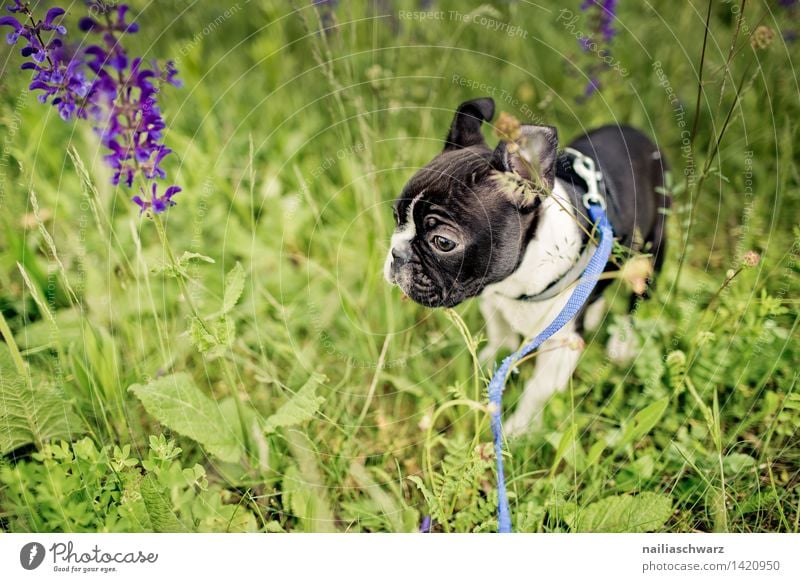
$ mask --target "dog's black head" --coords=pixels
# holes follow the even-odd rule
[[[481,132],[482,121],[491,121],[494,114],[494,101],[489,97],[462,103],[456,112],[442,152],[410,179],[394,206],[396,228],[384,269],[387,281],[398,285],[414,301],[430,307],[451,307],[482,292],[486,285],[502,281],[518,267],[534,229],[540,201],[553,187],[557,144],[556,128],[545,126],[521,125],[518,138],[513,142],[501,141],[494,151],[488,147]]]

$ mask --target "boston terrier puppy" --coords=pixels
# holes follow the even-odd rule
[[[492,362],[501,348],[517,350],[522,339],[530,339],[542,331],[565,305],[597,244],[582,199],[589,186],[572,169],[575,157],[588,156],[602,174],[602,193],[615,238],[628,257],[646,257],[646,267],[631,297],[631,311],[660,266],[665,252],[665,221],[670,202],[664,188],[665,162],[656,146],[642,133],[630,127],[612,125],[593,130],[570,143],[565,153],[558,151],[557,130],[551,126],[521,125],[515,135],[490,150],[481,132],[482,123],[493,119],[495,106],[491,97],[464,102],[457,109],[441,153],[412,177],[393,206],[396,228],[384,267],[385,278],[416,302],[429,307],[453,307],[472,297],[480,296],[480,310],[486,322],[488,343],[481,353],[482,360]],[[504,425],[508,435],[522,434],[539,421],[543,406],[551,394],[566,387],[584,346],[581,332],[597,327],[604,315],[602,292],[613,277],[602,277],[582,312],[539,348],[534,371],[514,412]],[[608,348],[611,359],[621,363],[633,357],[636,348],[629,322],[612,335]],[[618,252],[605,271],[618,271],[623,265]]]

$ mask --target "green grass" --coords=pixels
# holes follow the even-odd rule
[[[475,301],[448,312],[407,303],[382,279],[382,265],[393,223],[390,204],[412,172],[438,152],[456,104],[491,91],[462,86],[457,79],[493,86],[500,111],[556,125],[564,142],[588,127],[615,120],[639,126],[656,139],[671,161],[675,203],[669,222],[670,250],[653,299],[636,310],[635,331],[643,349],[631,366],[617,367],[605,358],[604,343],[628,299],[624,282],[607,291],[612,313],[592,336],[568,390],[550,400],[541,429],[509,445],[507,468],[514,526],[518,531],[800,531],[800,474],[797,315],[800,185],[795,147],[800,109],[794,65],[798,45],[777,41],[755,52],[747,36],[759,25],[788,28],[792,22],[770,2],[748,2],[738,36],[730,2],[713,3],[692,156],[682,155],[682,131],[693,129],[707,3],[696,0],[677,12],[670,2],[622,2],[613,53],[630,74],[604,73],[601,92],[581,101],[586,69],[595,62],[553,12],[515,1],[473,7],[479,15],[520,26],[526,35],[509,36],[449,15],[463,5],[443,1],[443,19],[420,22],[397,16],[417,4],[397,2],[391,13],[342,5],[335,12],[336,32],[320,34],[316,13],[277,2],[244,4],[226,18],[215,4],[204,1],[181,13],[135,1],[142,27],[129,48],[149,58],[176,56],[185,88],[162,92],[162,108],[170,125],[165,143],[176,151],[167,172],[184,190],[164,220],[166,248],[152,219],[138,217],[127,190],[112,188],[96,138],[84,124],[66,124],[24,89],[18,54],[0,48],[0,155],[0,310],[12,336],[0,353],[0,528],[9,531],[414,531],[426,514],[440,531],[495,531],[496,487],[485,394],[488,370],[478,369],[471,356],[484,337]],[[512,407],[533,366],[525,364],[506,389],[505,406]],[[758,266],[740,268],[747,250],[760,252]],[[208,256],[181,261],[179,274],[169,252]],[[589,30],[582,16],[575,30]]]

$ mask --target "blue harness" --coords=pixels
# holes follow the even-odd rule
[[[572,166],[575,173],[586,183],[587,191],[581,199],[599,236],[598,245],[576,287],[563,309],[547,327],[531,341],[516,352],[505,358],[494,374],[488,386],[488,393],[497,469],[498,491],[498,532],[509,534],[512,530],[502,454],[503,450],[501,411],[502,413],[502,396],[508,374],[513,366],[521,359],[532,352],[553,335],[578,314],[588,299],[609,259],[613,241],[613,229],[606,215],[605,199],[601,190],[605,191],[602,173],[596,169],[594,161],[580,152],[568,148],[565,152],[572,158]]]

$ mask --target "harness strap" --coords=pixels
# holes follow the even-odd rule
[[[489,406],[496,459],[498,487],[498,532],[507,533],[512,532],[510,513],[506,487],[503,459],[502,424],[501,414],[502,410],[502,397],[507,377],[514,364],[537,348],[576,316],[587,300],[605,268],[611,253],[613,238],[613,231],[605,211],[603,204],[584,198],[591,221],[595,224],[599,235],[599,243],[576,287],[563,309],[547,327],[531,341],[516,352],[505,358],[494,374],[488,386]]]
[[[542,291],[534,295],[523,294],[514,298],[515,300],[525,302],[541,302],[553,298],[575,282],[584,271],[592,255],[592,248],[588,241],[584,245],[581,253],[577,261],[568,271],[549,285]]]
[[[598,169],[593,159],[579,151],[571,148],[565,148],[559,158],[556,176],[569,184],[568,192],[575,208],[579,208],[579,201],[588,209],[589,204],[596,204],[606,209],[607,186],[602,173]],[[540,292],[532,295],[525,294],[517,296],[515,300],[525,302],[538,302],[551,299],[576,282],[587,265],[592,255],[592,246],[590,240],[585,240],[582,246],[581,253],[576,263],[557,279],[551,283]],[[583,222],[582,218],[576,211],[576,220]],[[581,182],[585,187],[581,187]]]

